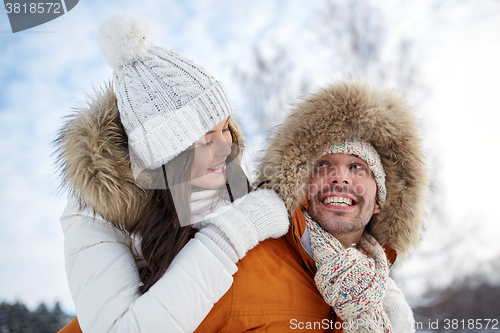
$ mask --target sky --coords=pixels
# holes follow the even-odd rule
[[[348,74],[332,70],[329,53],[319,46],[316,36],[317,19],[322,0],[305,2],[297,0],[230,0],[108,1],[81,0],[74,9],[55,20],[23,32],[12,34],[6,12],[0,13],[0,179],[0,301],[21,301],[34,308],[42,300],[50,305],[59,300],[65,310],[73,312],[74,307],[64,273],[63,236],[58,219],[66,205],[66,193],[58,188],[60,182],[55,169],[52,142],[62,124],[62,118],[90,92],[110,79],[112,72],[100,55],[95,38],[99,24],[114,12],[123,11],[141,14],[153,20],[156,44],[178,51],[199,63],[224,83],[236,108],[235,117],[246,120],[245,105],[234,76],[234,68],[249,68],[254,45],[264,45],[263,52],[272,52],[270,45],[281,44],[288,49],[297,72],[307,76],[313,88]],[[409,282],[402,285],[415,301],[426,286],[451,281],[439,264],[450,258],[465,268],[455,274],[474,270],[478,263],[486,263],[500,255],[500,245],[496,240],[500,227],[500,212],[497,208],[500,174],[497,170],[500,160],[496,143],[500,142],[498,92],[500,83],[500,0],[389,0],[377,3],[384,18],[388,54],[392,53],[390,45],[404,37],[412,41],[421,89],[407,97],[415,108],[421,127],[434,190],[430,204],[441,214],[428,219],[422,244],[416,254],[398,267],[398,275]],[[255,127],[243,126],[244,134],[258,141],[248,145],[258,150],[262,143]],[[443,278],[428,278],[433,271],[439,271]],[[449,241],[461,246],[441,247]],[[415,272],[423,273],[415,279]]]

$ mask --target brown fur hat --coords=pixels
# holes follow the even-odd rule
[[[110,83],[102,89],[97,89],[85,105],[75,109],[67,119],[54,143],[56,148],[57,162],[63,181],[62,186],[78,198],[81,207],[88,207],[119,227],[130,230],[145,213],[146,201],[146,191],[136,184],[132,170],[128,147],[127,136],[121,122],[117,104],[117,98]],[[230,125],[237,134],[241,147],[243,142],[239,127],[231,116]]]
[[[393,92],[378,88],[366,82],[350,81],[328,86],[305,98],[290,114],[272,137],[259,170],[258,183],[267,181],[265,186],[279,193],[291,215],[301,204],[306,196],[308,183],[316,160],[320,157],[322,150],[334,142],[354,138],[370,142],[379,154],[386,174],[387,198],[379,213],[373,216],[368,226],[369,230],[380,243],[390,245],[401,255],[407,254],[420,238],[423,226],[423,215],[426,191],[428,186],[420,139],[415,118],[411,110],[402,98]]]

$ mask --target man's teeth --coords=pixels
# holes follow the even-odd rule
[[[220,164],[213,167],[212,170],[217,170],[223,168],[224,164],[224,162],[220,163]]]
[[[328,197],[324,199],[323,203],[326,204],[333,206],[343,206],[347,207],[352,205],[352,199],[344,197]]]

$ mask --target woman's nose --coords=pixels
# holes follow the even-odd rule
[[[212,146],[212,152],[213,156],[226,156],[230,155],[232,142],[227,142],[224,136],[222,135],[215,137]]]

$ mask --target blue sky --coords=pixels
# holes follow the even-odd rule
[[[297,72],[307,76],[315,87],[346,74],[332,69],[329,54],[319,46],[314,32],[320,1],[277,0],[205,1],[102,1],[80,0],[79,4],[70,12],[55,20],[22,33],[11,34],[6,12],[0,14],[0,187],[0,300],[21,300],[31,306],[43,300],[51,304],[58,299],[68,311],[74,309],[64,273],[63,238],[58,219],[65,206],[65,193],[57,190],[59,180],[54,170],[51,144],[61,123],[61,118],[96,85],[101,85],[111,77],[111,71],[102,58],[95,42],[95,36],[100,23],[115,11],[128,11],[152,18],[155,28],[156,43],[175,50],[193,59],[223,81],[236,107],[236,117],[245,118],[244,104],[234,81],[233,68],[249,66],[253,44],[270,45],[278,42],[291,50],[291,57]],[[496,169],[500,161],[496,144],[500,141],[497,97],[500,80],[500,2],[493,0],[413,0],[405,1],[387,0],[380,9],[385,18],[388,46],[402,36],[413,40],[425,96],[408,96],[415,105],[423,128],[427,152],[439,155],[439,165],[433,172],[437,173],[441,194],[439,204],[446,213],[446,229],[478,230],[457,255],[466,255],[471,263],[488,260],[500,254],[500,248],[493,236],[500,231],[500,214],[496,208],[500,178]],[[423,243],[430,247],[441,239],[444,226],[432,225],[428,229],[439,237],[426,236]],[[401,267],[411,273],[420,263],[417,256]],[[421,292],[420,281],[410,291],[417,295]],[[254,128],[248,128],[250,138],[254,133]]]

